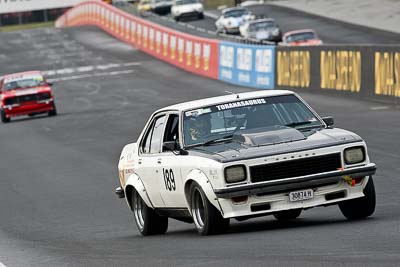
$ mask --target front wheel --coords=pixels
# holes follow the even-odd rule
[[[53,110],[49,111],[48,114],[50,116],[56,116],[57,114],[57,110],[55,105],[53,102]]]
[[[1,120],[3,123],[7,123],[10,122],[10,118],[8,118],[7,119],[6,114],[2,109],[0,113],[1,119]]]
[[[229,219],[224,219],[221,214],[209,201],[201,188],[198,184],[194,182],[191,186],[190,191],[190,205],[192,216],[195,226],[197,230],[200,235],[205,235],[218,234],[224,232],[229,226]]]
[[[148,207],[139,194],[135,190],[132,195],[132,209],[137,227],[140,233],[145,236],[150,235],[164,234],[168,228],[168,217],[160,216],[152,209]]]
[[[363,191],[364,197],[349,200],[339,203],[339,207],[343,215],[349,220],[354,220],[363,219],[372,215],[375,209],[376,203],[376,198],[374,185],[373,181],[372,176],[370,176],[366,186]]]

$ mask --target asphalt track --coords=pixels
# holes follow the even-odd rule
[[[158,61],[116,40],[97,29],[88,27],[66,29],[44,29],[0,34],[0,74],[33,69],[48,70],[55,83],[54,89],[60,115],[56,117],[19,118],[0,126],[0,265],[13,266],[397,266],[400,259],[400,211],[399,207],[400,169],[400,111],[398,107],[334,96],[310,94],[305,90],[299,93],[322,115],[335,116],[337,127],[353,130],[365,138],[369,146],[370,157],[379,167],[375,180],[377,195],[377,209],[372,218],[355,222],[346,221],[336,206],[306,210],[297,221],[282,225],[269,216],[239,223],[234,221],[229,232],[222,236],[199,237],[192,225],[171,220],[168,234],[161,236],[141,237],[136,229],[132,215],[123,201],[116,198],[112,190],[118,185],[117,164],[120,151],[124,144],[135,141],[147,118],[157,108],[182,101],[224,94],[228,91],[239,92],[250,90],[195,76]]]

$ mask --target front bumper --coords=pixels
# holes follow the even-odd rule
[[[349,169],[335,171],[298,177],[271,181],[240,185],[216,189],[213,191],[218,198],[230,198],[258,194],[275,193],[279,192],[299,189],[307,187],[313,187],[331,183],[338,182],[344,179],[344,176],[363,177],[375,174],[376,170],[375,164],[371,163],[365,166],[356,167]]]
[[[53,99],[49,99],[49,100],[41,102],[32,102],[26,103],[16,106],[4,106],[2,109],[4,112],[7,118],[26,115],[34,113],[42,113],[54,110],[54,101]]]
[[[369,164],[366,166],[356,167],[349,170],[337,171],[315,175],[293,178],[283,180],[253,184],[237,186],[214,190],[217,197],[224,218],[243,218],[266,215],[281,211],[295,209],[306,209],[321,206],[332,205],[342,201],[363,197],[364,195],[363,191],[369,179],[370,175],[374,174],[376,170],[375,164]],[[315,196],[311,199],[293,202],[289,201],[289,193],[305,189],[312,189]],[[349,178],[360,178],[363,177],[360,183],[353,185],[349,183]],[[246,196],[242,202],[235,202],[235,196]]]

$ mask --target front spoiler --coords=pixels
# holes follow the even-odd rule
[[[351,168],[351,169],[340,170],[298,177],[271,181],[240,185],[217,189],[214,190],[215,195],[219,198],[228,198],[258,194],[273,193],[310,187],[315,187],[324,184],[338,182],[344,179],[344,176],[363,177],[375,174],[376,170],[376,166],[373,162],[364,166]]]

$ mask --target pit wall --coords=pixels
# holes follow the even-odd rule
[[[337,92],[341,94],[379,99],[400,103],[400,46],[332,46],[326,45],[318,47],[292,47],[249,45],[197,37],[170,29],[132,15],[99,1],[92,0],[79,4],[68,11],[56,21],[56,27],[63,27],[83,25],[94,25],[123,41],[163,61],[195,74],[243,86],[265,89],[304,89],[304,91],[316,91]]]

